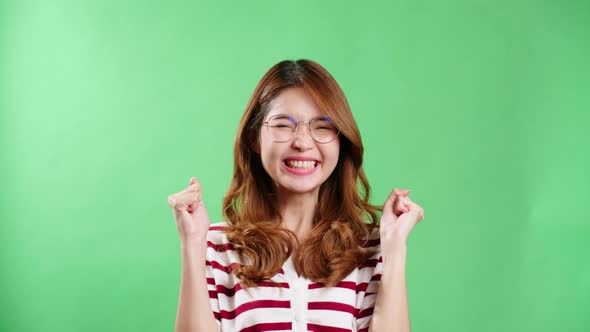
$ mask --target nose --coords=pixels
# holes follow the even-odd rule
[[[313,138],[311,137],[309,132],[307,126],[303,125],[299,125],[297,128],[292,141],[292,145],[296,148],[300,150],[305,150],[309,149],[313,146],[314,142]]]

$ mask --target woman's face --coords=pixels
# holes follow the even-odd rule
[[[305,193],[319,190],[320,185],[328,178],[337,165],[340,147],[339,136],[328,143],[319,143],[310,136],[307,122],[301,122],[298,126],[293,138],[286,142],[275,142],[270,134],[267,126],[261,126],[259,152],[263,166],[278,187],[279,192],[286,190],[293,193]],[[303,88],[290,88],[282,91],[270,104],[270,110],[263,121],[267,121],[275,115],[282,114],[289,115],[299,121],[308,121],[322,114],[311,97]]]

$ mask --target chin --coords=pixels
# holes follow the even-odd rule
[[[301,194],[315,191],[315,190],[319,189],[319,185],[316,186],[312,185],[281,185],[282,188],[287,191],[293,193]]]

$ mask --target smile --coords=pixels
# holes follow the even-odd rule
[[[320,163],[318,161],[310,160],[293,160],[287,159],[283,161],[283,164],[288,171],[294,174],[299,175],[305,175],[313,173],[316,170]]]
[[[315,167],[317,163],[316,161],[305,161],[289,160],[285,160],[285,162],[286,166],[297,169],[311,169]]]

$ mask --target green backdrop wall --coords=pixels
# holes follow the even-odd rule
[[[590,6],[589,1],[435,1],[257,1],[253,2],[12,0],[0,2],[0,147],[1,151],[0,252],[0,331],[171,331],[174,326],[180,275],[179,240],[166,197],[186,187],[192,175],[203,183],[205,201],[215,223],[221,220],[221,200],[231,180],[233,142],[238,122],[253,89],[266,70],[282,59],[310,58],[324,65],[342,85],[362,133],[366,149],[365,166],[373,190],[372,203],[381,204],[393,187],[413,189],[412,196],[425,210],[425,220],[414,229],[408,244],[408,294],[413,331],[590,331],[590,236],[589,215]]]

